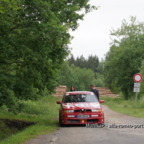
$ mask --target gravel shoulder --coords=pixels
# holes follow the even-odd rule
[[[127,134],[140,135],[144,136],[144,118],[138,118],[134,117],[119,113],[115,112],[108,108],[109,107],[104,105],[102,106],[105,113],[105,120],[106,124],[110,130],[112,130],[119,131],[119,132]],[[116,128],[119,126],[121,128]],[[129,127],[130,128],[125,128],[125,127]]]

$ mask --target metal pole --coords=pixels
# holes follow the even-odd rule
[[[134,111],[136,114],[136,108],[137,100],[138,92],[136,92],[135,98]]]

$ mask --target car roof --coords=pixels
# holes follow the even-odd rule
[[[94,92],[88,91],[70,91],[65,93],[67,94],[65,95],[71,95],[84,94],[92,94]]]

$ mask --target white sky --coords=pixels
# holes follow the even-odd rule
[[[79,26],[77,30],[73,32],[71,32],[71,34],[74,38],[69,46],[72,50],[71,52],[74,56],[75,58],[81,55],[82,55],[86,58],[90,55],[96,55],[101,59],[99,60],[104,59],[105,55],[109,50],[109,45],[111,41],[110,38],[110,32],[112,28],[116,29],[120,28],[123,19],[125,19],[129,21],[130,16],[136,16],[138,21],[144,21],[144,0],[90,0],[90,3],[96,6],[100,6],[98,10],[94,10],[86,15],[84,18],[84,20],[79,22]]]

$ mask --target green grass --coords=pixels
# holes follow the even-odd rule
[[[136,109],[134,109],[135,102],[133,101],[135,100],[125,100],[120,97],[114,98],[103,97],[100,99],[104,99],[105,101],[105,105],[108,105],[110,109],[111,108],[114,111],[125,114],[128,114],[126,115],[142,118],[144,118],[144,101],[142,100],[140,101],[139,99],[136,104]]]
[[[0,118],[7,119],[11,119],[24,120],[34,122],[36,122],[36,124],[32,126],[28,127],[22,131],[15,134],[0,142],[0,144],[20,144],[25,141],[33,137],[44,134],[47,134],[57,129],[58,125],[58,113],[59,105],[56,104],[56,101],[63,99],[60,97],[46,96],[48,97],[43,97],[43,98],[37,101],[21,101],[23,107],[21,112],[19,114],[15,115],[12,113],[8,112],[3,108],[1,109],[0,114]]]

